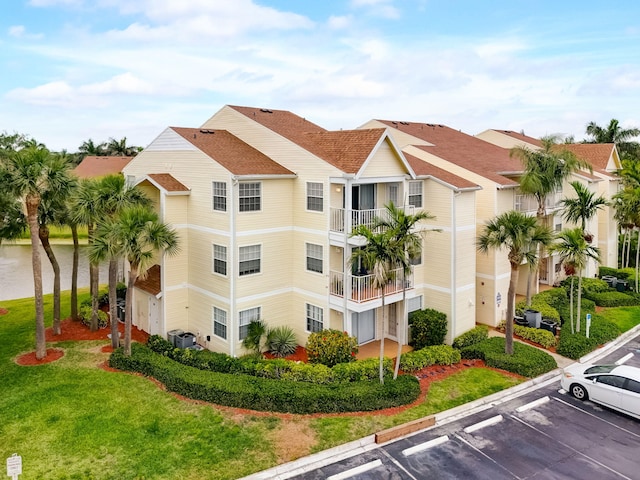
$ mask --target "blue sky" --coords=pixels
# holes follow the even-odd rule
[[[226,103],[289,110],[329,129],[355,128],[372,118],[441,123],[474,135],[488,128],[513,129],[537,137],[549,134],[573,135],[580,141],[589,120],[602,125],[616,117],[624,127],[640,126],[640,1],[567,1],[375,0],[4,0],[0,22],[0,131],[26,133],[55,150],[75,151],[84,140],[104,141],[125,136],[131,144],[145,146],[167,126],[197,127]]]

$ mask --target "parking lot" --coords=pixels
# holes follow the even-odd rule
[[[518,398],[452,422],[365,452],[361,454],[295,477],[299,479],[458,479],[462,478],[485,479],[640,479],[640,469],[637,455],[640,450],[640,422],[589,402],[581,402],[560,391],[559,378],[536,390]],[[640,367],[640,343],[637,338],[597,362],[611,364],[625,357],[625,364]]]

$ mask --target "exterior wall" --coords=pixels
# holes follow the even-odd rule
[[[386,141],[381,144],[379,148],[369,160],[364,167],[362,174],[365,177],[378,177],[399,175],[406,176],[407,171],[401,160],[393,150],[389,142]]]
[[[510,149],[517,146],[531,148],[537,148],[536,146],[509,136],[498,131],[489,129],[474,136],[483,140],[495,145],[503,148]]]

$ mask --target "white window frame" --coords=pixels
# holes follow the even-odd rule
[[[251,322],[255,320],[260,320],[261,316],[261,307],[259,306],[244,310],[238,312],[238,337],[239,341],[244,340],[248,334],[248,327]]]
[[[228,262],[227,247],[223,245],[213,244],[212,247],[212,253],[213,261],[212,270],[214,274],[220,275],[226,277],[228,273]],[[223,273],[216,271],[216,261],[220,262],[224,262],[224,268],[225,272]],[[225,251],[219,251],[219,255],[216,251],[222,249]]]
[[[239,198],[238,207],[239,213],[261,211],[262,202],[261,201],[261,194],[262,190],[261,186],[261,182],[239,182],[238,191]],[[246,189],[249,191],[242,192]]]
[[[250,245],[244,246],[239,247],[238,256],[238,276],[244,276],[260,274],[261,272],[261,244],[254,245]],[[249,269],[250,271],[243,272],[242,266],[243,262],[254,262],[257,260],[258,262],[258,266],[257,270],[253,269]]]
[[[310,272],[322,274],[324,272],[323,253],[323,247],[321,244],[305,243],[305,250],[306,270]],[[310,268],[314,262],[319,262],[320,270]]]
[[[213,326],[212,330],[214,335],[215,336],[224,340],[227,340],[228,325],[227,324],[227,311],[214,306],[212,315],[213,319]],[[224,335],[218,334],[216,327],[223,330]]]
[[[306,331],[312,333],[322,331],[324,328],[324,322],[323,320],[324,312],[323,308],[318,306],[307,303],[306,306]]]
[[[227,186],[226,182],[212,181],[212,208],[214,211],[227,212]],[[216,201],[222,203],[224,208],[216,208]]]
[[[408,203],[413,206],[417,208],[423,208],[423,181],[410,181],[408,187]]]
[[[407,299],[407,312],[410,313],[414,311],[417,311],[422,310],[423,301],[423,297],[422,295],[418,295],[418,296],[410,298]],[[417,303],[417,307],[416,309],[416,305]]]
[[[323,212],[324,197],[323,194],[323,183],[319,182],[306,182],[306,207],[307,211],[319,212]],[[319,209],[317,203],[319,200]]]

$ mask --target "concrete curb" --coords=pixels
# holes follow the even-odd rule
[[[385,443],[375,444],[375,434],[329,449],[244,477],[239,480],[284,480],[377,448],[399,440],[397,438]],[[562,373],[561,367],[540,376],[524,382],[513,387],[442,412],[435,414],[436,425],[408,434],[403,439],[439,426],[452,422],[469,415],[483,411],[523,395],[540,386],[544,386],[557,381]],[[640,324],[620,336],[602,347],[580,358],[577,363],[590,363],[609,354],[614,349],[628,342],[640,332]]]

